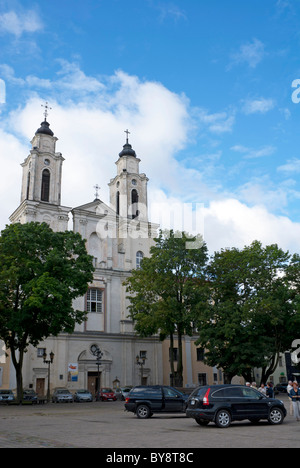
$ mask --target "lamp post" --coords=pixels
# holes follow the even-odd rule
[[[141,366],[141,386],[143,383],[143,365],[144,367],[145,363],[146,358],[144,357],[140,357],[138,354],[136,357],[136,364],[139,366]]]
[[[48,360],[47,361],[47,356],[46,349],[43,354],[43,362],[48,365],[48,378],[47,395],[47,402],[51,401],[50,400],[50,366],[53,362],[54,357],[54,353],[51,351],[49,355],[50,359]]]
[[[99,347],[95,344],[90,347],[91,354],[92,353],[96,358],[96,362],[98,370],[98,379],[96,393],[100,391],[100,368],[101,360],[103,356],[103,353]]]

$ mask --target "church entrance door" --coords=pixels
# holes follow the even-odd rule
[[[100,390],[101,386],[101,371],[98,378],[98,372],[88,372],[88,391],[90,391],[94,397],[95,397],[98,387]]]

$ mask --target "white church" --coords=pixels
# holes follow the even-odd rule
[[[10,217],[10,222],[47,222],[54,231],[64,231],[68,229],[69,221],[72,216],[74,232],[78,232],[86,241],[88,253],[93,256],[95,269],[93,281],[84,297],[77,299],[74,308],[88,312],[87,320],[82,325],[77,325],[73,334],[61,334],[57,337],[51,337],[39,344],[37,348],[31,347],[26,354],[23,369],[23,388],[32,388],[41,395],[47,394],[48,378],[48,366],[44,363],[43,356],[46,351],[48,361],[50,353],[54,353],[53,362],[50,366],[50,384],[51,392],[56,387],[66,387],[73,391],[79,388],[87,388],[94,393],[98,388],[107,386],[112,387],[141,384],[158,384],[163,382],[163,348],[157,337],[142,339],[135,334],[133,323],[128,317],[128,301],[123,283],[133,269],[138,268],[143,257],[148,255],[159,226],[148,221],[147,198],[147,176],[139,170],[140,161],[128,140],[128,131],[126,142],[116,161],[116,175],[108,182],[110,198],[109,206],[101,201],[96,191],[96,200],[74,208],[61,205],[62,169],[64,159],[61,153],[56,151],[57,138],[48,124],[46,108],[45,119],[31,141],[32,147],[28,156],[21,165],[23,173],[20,205]],[[10,372],[10,383],[13,379],[14,370],[11,365]],[[137,355],[145,365],[137,365]],[[95,350],[101,354],[98,361]]]

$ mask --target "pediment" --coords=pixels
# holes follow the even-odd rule
[[[116,214],[114,210],[109,206],[107,204],[100,200],[94,200],[94,201],[77,207],[73,208],[72,212],[75,214],[75,213],[79,213],[86,212],[86,214],[92,214],[101,216],[106,215],[111,215],[115,216]]]

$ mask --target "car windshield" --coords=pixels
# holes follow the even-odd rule
[[[79,390],[76,392],[81,394],[84,393],[90,393],[86,390]]]
[[[10,390],[0,390],[0,394],[12,394],[12,391]]]
[[[68,394],[71,393],[67,390],[58,390],[57,393],[60,394]]]
[[[103,388],[101,391],[104,393],[112,393],[112,389],[108,388]]]

